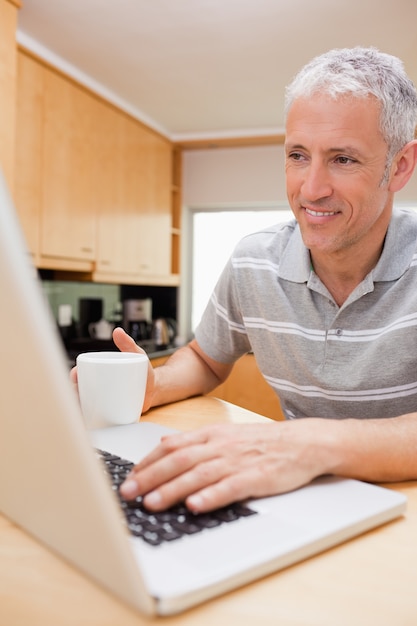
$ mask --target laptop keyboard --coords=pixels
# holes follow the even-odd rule
[[[256,511],[241,503],[235,503],[205,514],[193,514],[182,503],[162,512],[151,512],[144,507],[141,496],[131,502],[126,500],[119,494],[119,486],[124,482],[125,478],[134,466],[132,462],[110,453],[102,450],[96,450],[97,454],[103,461],[106,469],[106,473],[110,476],[113,490],[117,493],[131,535],[142,538],[145,542],[153,546],[158,546],[164,543],[179,539],[184,536],[189,535],[220,526],[221,524],[233,522],[243,517],[247,517],[256,514]]]

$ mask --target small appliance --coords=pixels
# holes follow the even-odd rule
[[[158,350],[164,349],[173,344],[176,334],[177,330],[177,326],[175,320],[168,318],[159,318],[154,321],[152,327],[151,337],[155,344],[155,348]]]
[[[152,300],[148,298],[146,299],[131,299],[123,301],[123,329],[136,341],[143,341],[151,338],[152,320]]]

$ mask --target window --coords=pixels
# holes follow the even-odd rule
[[[183,340],[191,337],[199,321],[219,276],[224,266],[238,241],[245,235],[275,223],[288,221],[293,215],[288,206],[277,206],[272,207],[246,208],[187,208],[184,215],[185,231],[183,239],[186,243],[183,252],[183,264],[184,270],[180,310],[182,332],[184,336]],[[396,206],[417,211],[416,204],[398,202]]]
[[[190,210],[190,221],[191,241],[190,260],[187,264],[191,271],[190,288],[191,293],[187,300],[191,310],[191,331],[194,332],[219,276],[223,268],[239,240],[246,235],[276,223],[286,221],[294,215],[288,207],[275,209],[254,209]]]

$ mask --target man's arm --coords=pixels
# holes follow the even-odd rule
[[[197,342],[193,340],[187,345],[177,350],[168,360],[165,364],[153,370],[153,386],[147,395],[144,408],[145,411],[152,406],[156,406],[198,395],[208,393],[226,379],[231,371],[233,364],[222,364],[210,358],[202,351]]]
[[[334,455],[336,463],[334,473],[371,482],[390,482],[417,479],[417,413],[410,413],[398,417],[378,419],[360,419],[332,420],[334,427]]]
[[[397,417],[371,420],[308,418],[267,424],[217,425],[166,437],[156,449],[136,466],[120,490],[127,499],[143,494],[145,506],[154,510],[162,510],[183,499],[193,512],[204,512],[249,497],[261,497],[293,490],[324,474],[333,474],[375,482],[401,481],[417,478],[417,413]]]
[[[193,396],[207,393],[224,381],[231,371],[233,364],[223,364],[212,359],[205,354],[194,339],[187,345],[179,349],[169,358],[165,364],[155,369],[149,366],[147,387],[143,411],[147,410],[151,407],[173,402]],[[123,352],[145,352],[120,328],[116,328],[113,333],[113,339],[116,346]]]

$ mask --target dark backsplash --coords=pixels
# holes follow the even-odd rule
[[[59,327],[59,332],[67,352],[70,364],[74,364],[77,354],[84,351],[99,350],[111,350],[116,349],[111,340],[95,340],[88,337],[86,332],[81,332],[80,315],[80,299],[91,298],[103,299],[103,318],[116,323],[117,326],[122,323],[120,315],[120,322],[116,321],[115,310],[122,311],[122,301],[132,299],[152,298],[152,318],[156,319],[162,317],[177,320],[177,311],[178,289],[174,287],[119,285],[57,280],[41,274],[42,286],[58,325],[58,312],[60,305],[70,305],[72,309],[72,324],[67,327]],[[150,340],[143,342],[142,347],[152,356],[158,356],[162,350]],[[164,353],[170,353],[173,349],[173,344],[164,348]]]
[[[53,280],[41,274],[42,285],[54,315],[58,320],[58,310],[60,304],[69,304],[72,308],[72,317],[77,322],[79,318],[79,298],[101,298],[103,302],[103,318],[111,319],[116,308],[121,307],[123,301],[129,299],[139,299],[152,298],[152,314],[153,320],[160,317],[177,319],[178,288],[174,287],[143,286],[127,285],[118,285],[70,281],[59,281]]]
[[[152,298],[152,314],[153,320],[160,317],[177,319],[177,303],[178,291],[177,287],[142,286],[130,285],[120,285],[120,293],[121,301],[133,299],[141,299]]]

